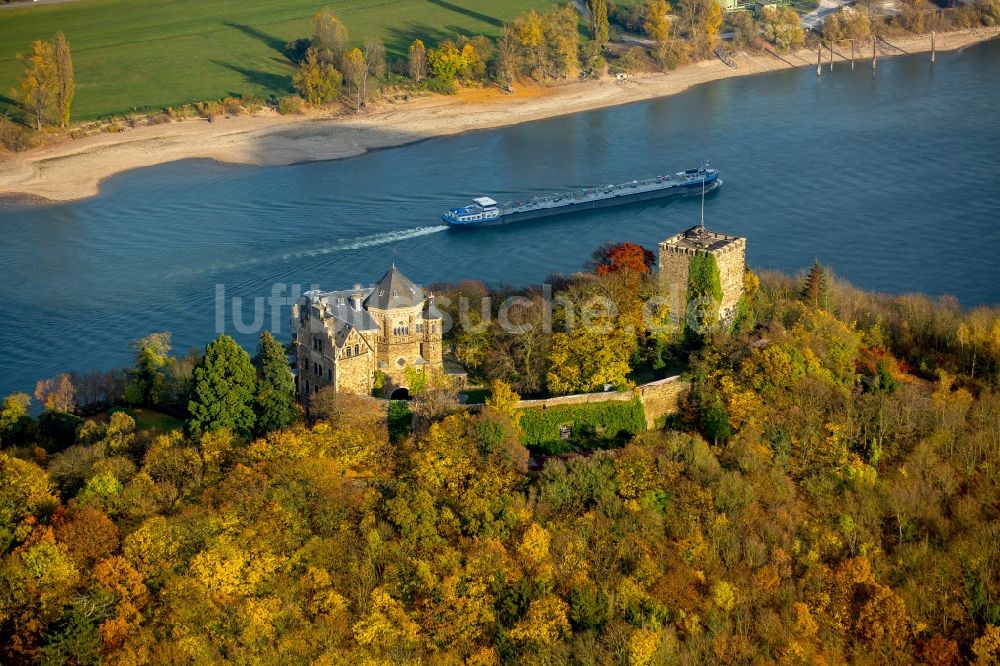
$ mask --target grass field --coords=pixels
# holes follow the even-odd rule
[[[10,92],[22,71],[15,54],[28,52],[32,40],[48,38],[61,29],[70,41],[75,67],[77,96],[73,111],[74,120],[90,119],[134,110],[157,109],[248,92],[263,96],[289,94],[292,66],[282,52],[285,43],[310,34],[310,18],[319,8],[330,7],[348,26],[352,43],[360,44],[367,35],[383,38],[391,58],[404,55],[410,42],[418,36],[430,45],[457,34],[499,34],[503,22],[528,9],[553,4],[551,0],[201,0],[80,0],[63,4],[28,6],[0,11],[0,109],[11,108]]]
[[[138,430],[151,431],[164,434],[177,429],[183,429],[185,423],[179,419],[173,417],[153,410],[141,408],[113,408],[106,414],[109,418],[111,414],[117,411],[123,411],[134,419]]]

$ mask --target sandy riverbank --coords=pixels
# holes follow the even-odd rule
[[[519,88],[516,95],[505,94],[495,89],[461,91],[457,96],[430,96],[398,102],[385,102],[363,115],[337,115],[281,116],[271,112],[210,122],[195,120],[144,127],[118,134],[105,134],[65,142],[0,159],[0,195],[19,195],[62,202],[96,195],[102,180],[121,171],[189,158],[208,158],[223,162],[256,165],[274,165],[349,157],[369,151],[434,137],[496,127],[675,94],[701,83],[726,78],[755,74],[796,66],[816,66],[816,52],[803,50],[780,58],[769,54],[735,56],[736,70],[715,59],[688,65],[668,73],[641,75],[624,81],[590,80],[540,88]],[[954,50],[998,36],[999,29],[982,29],[937,35],[937,47],[939,51]],[[895,39],[892,43],[910,53],[930,51],[930,36]],[[834,63],[843,62],[849,53],[834,53]],[[869,54],[858,66],[871,67]]]

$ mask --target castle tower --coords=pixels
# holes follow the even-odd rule
[[[678,315],[685,310],[688,300],[688,290],[691,260],[699,254],[708,254],[714,257],[718,267],[722,293],[722,300],[719,307],[719,321],[731,322],[736,312],[738,302],[743,293],[744,285],[746,238],[729,235],[705,229],[702,224],[675,235],[659,243],[658,267],[661,292],[675,299],[678,306],[675,311]]]
[[[300,397],[305,401],[326,386],[333,385],[336,391],[367,395],[373,391],[377,372],[384,376],[386,393],[410,388],[407,370],[446,374],[442,356],[443,316],[434,303],[434,296],[416,285],[393,265],[373,287],[364,288],[358,283],[350,290],[330,291],[310,291],[299,298],[292,308],[292,330],[296,345],[296,378]]]

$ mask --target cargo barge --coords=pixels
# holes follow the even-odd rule
[[[469,206],[453,208],[442,214],[442,220],[450,226],[468,228],[503,224],[563,214],[580,210],[615,206],[681,195],[698,194],[715,190],[724,182],[719,178],[719,170],[710,168],[707,162],[701,167],[653,178],[620,184],[589,188],[572,192],[552,194],[519,201],[498,202],[492,198],[484,196],[475,198]]]

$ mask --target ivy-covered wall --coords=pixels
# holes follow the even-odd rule
[[[599,445],[601,440],[610,441],[620,437],[633,435],[646,430],[646,419],[641,401],[637,398],[627,401],[612,401],[554,406],[545,409],[531,408],[523,410],[521,421],[525,446],[551,453],[569,449],[569,442],[588,441]],[[560,438],[560,428],[563,424],[572,427],[572,436],[568,443]]]

